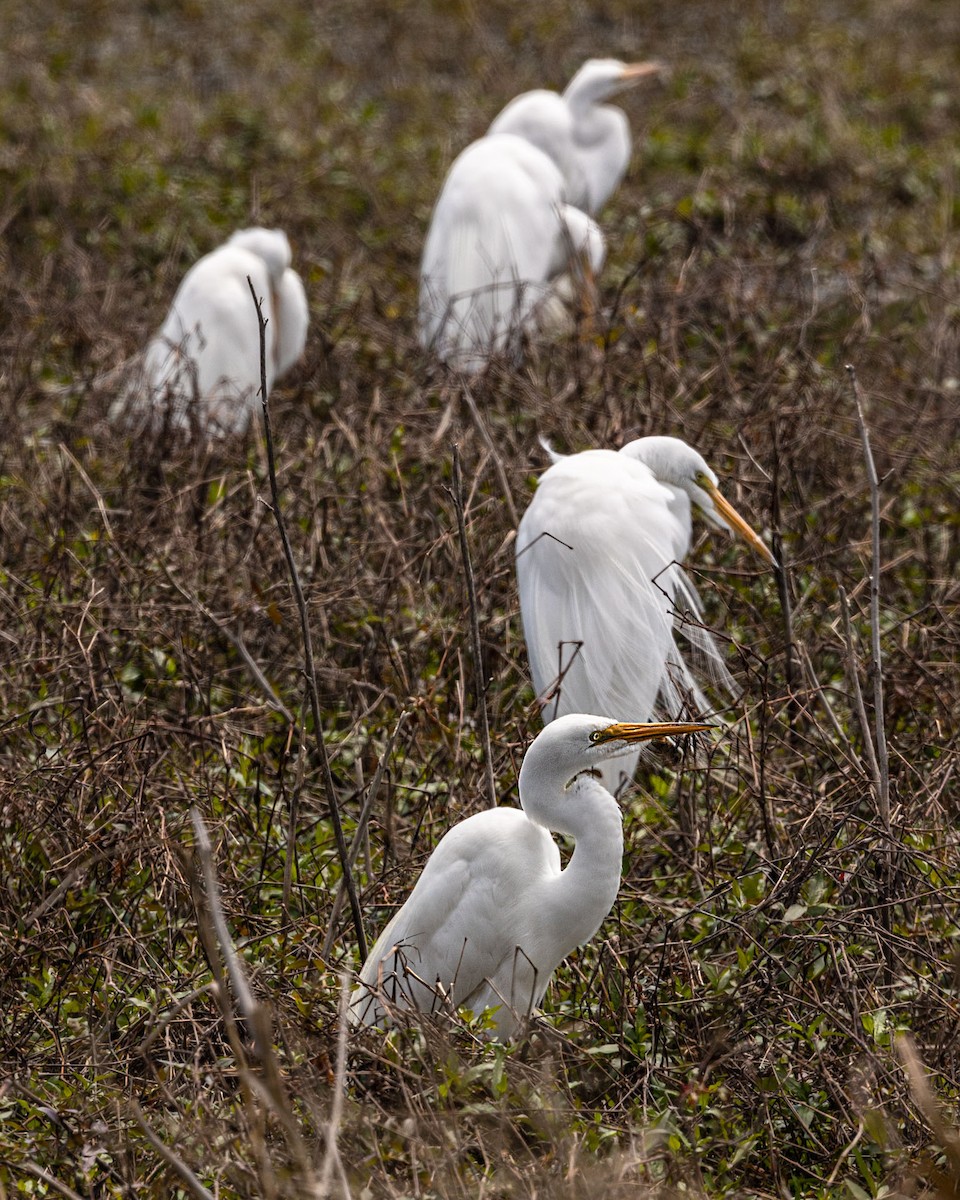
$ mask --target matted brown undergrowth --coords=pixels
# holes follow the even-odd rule
[[[943,1160],[893,1047],[906,1029],[949,1107],[960,1101],[956,956],[960,878],[957,835],[960,356],[954,76],[959,16],[947,5],[595,5],[344,5],[329,11],[245,3],[155,9],[88,1],[58,14],[0,6],[14,33],[0,52],[0,228],[4,318],[0,325],[0,1194],[163,1195],[181,1187],[135,1116],[218,1196],[300,1196],[305,1171],[288,1129],[298,1129],[320,1179],[353,1196],[843,1195],[917,1194]],[[731,499],[781,552],[786,589],[729,539],[701,531],[688,564],[744,694],[713,743],[681,763],[649,758],[624,806],[627,850],[621,897],[597,937],[558,972],[538,1027],[512,1048],[486,1042],[477,1028],[420,1026],[349,1036],[342,1086],[337,1083],[339,971],[358,967],[348,906],[331,925],[340,874],[304,692],[300,626],[270,505],[262,437],[208,446],[123,437],[105,420],[123,365],[157,324],[183,270],[237,227],[255,221],[287,228],[310,295],[312,324],[305,361],[271,399],[281,500],[312,621],[326,741],[348,837],[396,730],[357,871],[368,938],[384,924],[449,824],[484,806],[484,744],[476,717],[483,694],[500,797],[515,803],[518,764],[538,725],[516,605],[512,511],[522,512],[546,458],[537,437],[570,451],[654,432],[681,435],[705,453]],[[562,82],[591,52],[667,59],[671,78],[626,100],[638,142],[633,173],[602,218],[610,248],[598,334],[534,346],[522,368],[498,364],[464,387],[415,346],[416,265],[429,210],[449,160],[520,89]],[[223,907],[257,996],[269,1006],[288,1111],[280,1116],[258,1089],[248,1043],[229,1039],[191,894],[194,807],[211,830]],[[889,830],[878,806],[852,683],[858,678],[874,729],[870,652],[871,501],[847,362],[856,365],[880,481],[882,675],[891,790]],[[484,666],[476,673],[452,487],[452,446],[459,446]]]

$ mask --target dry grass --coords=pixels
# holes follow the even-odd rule
[[[722,474],[734,503],[781,542],[793,622],[788,630],[775,581],[724,538],[701,538],[690,564],[746,693],[707,763],[653,764],[627,807],[625,881],[615,913],[556,978],[543,1027],[512,1049],[486,1045],[474,1030],[413,1029],[351,1038],[332,1192],[392,1196],[670,1195],[841,1196],[919,1194],[932,1133],[892,1047],[907,1028],[948,1105],[960,1099],[955,951],[960,880],[957,833],[960,357],[954,78],[958,17],[949,5],[679,6],[361,6],[276,11],[254,1],[165,10],[88,3],[57,13],[0,6],[13,33],[0,53],[0,269],[7,319],[0,324],[0,937],[0,1194],[163,1195],[178,1186],[134,1119],[134,1098],[155,1134],[219,1196],[291,1196],[307,1189],[291,1121],[322,1181],[337,1061],[339,968],[356,966],[347,907],[323,956],[339,873],[304,692],[299,622],[272,516],[261,442],[201,449],[122,439],[104,421],[115,390],[96,381],[142,345],[190,260],[251,219],[288,229],[307,282],[314,322],[305,362],[272,400],[281,499],[313,621],[324,730],[349,836],[402,711],[359,872],[368,936],[379,928],[446,827],[485,804],[483,750],[451,474],[453,444],[460,446],[496,781],[509,798],[524,746],[537,729],[517,613],[509,500],[521,512],[543,461],[537,435],[571,450],[658,431],[687,437]],[[520,373],[495,368],[470,386],[476,419],[458,384],[414,348],[415,273],[424,227],[446,163],[517,90],[564,77],[592,51],[668,59],[671,81],[628,102],[637,135],[637,165],[603,220],[611,242],[601,337],[538,348]],[[265,1099],[247,1043],[230,1042],[191,896],[192,807],[211,829],[225,913],[258,997],[270,1004],[288,1111]],[[845,362],[857,365],[881,485],[881,636],[892,799],[889,836],[879,815],[850,682],[858,674],[869,712],[870,493]],[[853,642],[845,642],[839,589],[849,595]]]

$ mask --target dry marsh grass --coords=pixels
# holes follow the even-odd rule
[[[550,1196],[612,1195],[889,1196],[957,1186],[948,1132],[893,1044],[908,1029],[953,1122],[960,1089],[957,992],[958,530],[960,409],[956,53],[960,19],[949,4],[632,5],[440,6],[101,5],[16,9],[0,0],[11,33],[0,53],[0,268],[6,315],[0,327],[0,1191],[8,1195],[157,1196],[192,1190],[149,1142],[133,1110],[215,1196]],[[541,1028],[510,1049],[485,1043],[475,1029],[411,1028],[353,1036],[337,1083],[339,970],[358,965],[347,907],[324,954],[340,874],[304,687],[300,626],[271,510],[262,438],[210,448],[124,438],[104,420],[116,389],[101,380],[144,344],[189,262],[252,219],[287,229],[312,301],[307,357],[271,399],[281,502],[310,609],[326,740],[348,838],[396,729],[358,874],[367,936],[380,928],[449,824],[484,805],[484,749],[475,714],[483,690],[500,796],[511,798],[523,749],[537,729],[517,612],[510,507],[522,512],[543,461],[538,435],[568,450],[664,431],[694,442],[721,475],[733,502],[782,549],[790,626],[775,581],[729,540],[701,535],[689,563],[744,693],[725,736],[693,762],[651,761],[625,808],[627,849],[621,897],[599,935],[557,974]],[[537,346],[519,372],[496,366],[465,390],[415,348],[417,260],[431,204],[449,160],[520,89],[563,79],[595,52],[667,59],[670,80],[627,99],[638,147],[632,174],[602,218],[611,246],[598,339]],[[280,1091],[263,1091],[264,1066],[214,987],[194,895],[192,807],[211,829],[223,908],[256,995],[271,1008]],[[852,682],[859,677],[870,726],[870,494],[846,362],[856,364],[880,480],[881,636],[891,795],[889,831],[879,813]],[[451,486],[453,444],[459,445],[484,662],[478,684]],[[851,642],[845,639],[840,589],[850,598]]]

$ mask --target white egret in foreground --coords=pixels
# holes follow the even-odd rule
[[[523,137],[543,151],[557,164],[565,178],[567,202],[589,213],[596,214],[620,183],[629,165],[632,143],[628,120],[623,111],[603,102],[619,92],[661,71],[663,66],[656,62],[628,64],[612,59],[591,59],[584,63],[561,94],[545,89],[538,89],[521,94],[506,106],[490,126],[489,134],[509,133]]]
[[[165,413],[172,427],[188,429],[195,424],[206,432],[226,435],[244,433],[258,400],[261,385],[258,317],[246,278],[251,278],[268,324],[265,332],[267,389],[299,360],[305,345],[308,322],[307,298],[299,275],[290,267],[292,257],[289,242],[283,231],[256,227],[238,231],[222,246],[200,259],[184,276],[163,325],[147,347],[140,377],[112,414],[134,420],[143,412],[153,424]]]
[[[566,202],[563,178],[555,162],[525,139],[510,135],[488,136],[470,145],[452,164],[431,218],[421,266],[419,317],[421,345],[455,368],[467,372],[479,371],[494,354],[518,355],[523,331],[556,320],[556,299],[578,298],[585,313],[593,310],[594,277],[602,266],[605,253],[603,235],[591,218]]]
[[[691,545],[691,508],[696,506],[710,523],[740,534],[769,564],[773,553],[719,492],[717,477],[699,453],[678,438],[645,437],[627,443],[619,452],[599,448],[563,457],[552,453],[553,465],[544,473],[518,529],[516,548],[521,614],[534,688],[544,702],[544,721],[575,711],[615,711],[634,721],[649,720],[656,711],[674,718],[685,711],[700,717],[711,710],[695,678],[704,675],[736,696],[737,690],[711,634],[703,626],[697,590],[680,566]],[[637,754],[599,768],[611,792],[634,773]],[[683,626],[695,669],[688,666],[674,637],[680,613],[691,617]]]
[[[454,826],[435,848],[409,898],[383,931],[366,960],[350,1004],[354,1023],[386,1025],[392,1007],[432,1012],[465,1006],[477,1013],[494,1007],[496,1035],[508,1038],[539,1003],[558,964],[579,945],[591,939],[612,907],[620,884],[623,850],[620,807],[598,778],[598,764],[640,742],[704,730],[703,724],[620,724],[602,716],[568,715],[542,730],[525,754],[519,777],[520,809],[502,807],[483,811]],[[575,839],[575,849],[564,870],[551,830]]]

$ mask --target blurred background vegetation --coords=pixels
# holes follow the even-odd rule
[[[894,1038],[909,1029],[950,1113],[958,1104],[958,665],[960,9],[950,0],[440,2],[16,4],[0,0],[0,405],[0,1195],[166,1196],[180,1188],[134,1113],[218,1196],[295,1196],[310,1188],[288,1128],[300,1129],[315,1164],[329,1162],[331,1104],[342,1097],[334,1191],[360,1196],[706,1195],[876,1197],[950,1188],[950,1157],[899,1066]],[[382,926],[446,827],[483,805],[477,693],[449,472],[453,443],[461,445],[496,778],[510,801],[523,748],[538,729],[517,614],[509,501],[521,512],[544,462],[537,435],[572,451],[657,431],[687,437],[718,470],[737,506],[782,546],[792,619],[768,576],[726,539],[702,537],[691,566],[745,693],[708,763],[651,762],[625,807],[627,846],[622,897],[593,944],[572,957],[549,991],[544,1025],[517,1046],[486,1045],[472,1029],[352,1036],[345,1087],[335,1084],[339,969],[359,965],[345,913],[325,953],[339,872],[304,694],[299,626],[267,496],[263,443],[178,447],[125,439],[105,421],[119,369],[157,327],[183,271],[237,228],[254,222],[286,229],[311,302],[307,356],[272,399],[282,500],[311,609],[327,743],[349,836],[380,761],[386,768],[359,874],[368,937]],[[541,346],[516,373],[495,367],[465,389],[415,348],[414,313],[421,241],[447,165],[517,92],[564,83],[587,56],[664,59],[670,77],[624,97],[637,146],[631,174],[600,219],[610,243],[597,341]],[[191,897],[192,805],[211,827],[227,917],[259,996],[272,1006],[290,1126],[270,1112],[225,1033]],[[883,677],[893,799],[890,830],[879,817],[851,683],[868,681],[869,494],[846,362],[856,365],[881,479]],[[839,588],[850,596],[853,640],[844,640]]]

